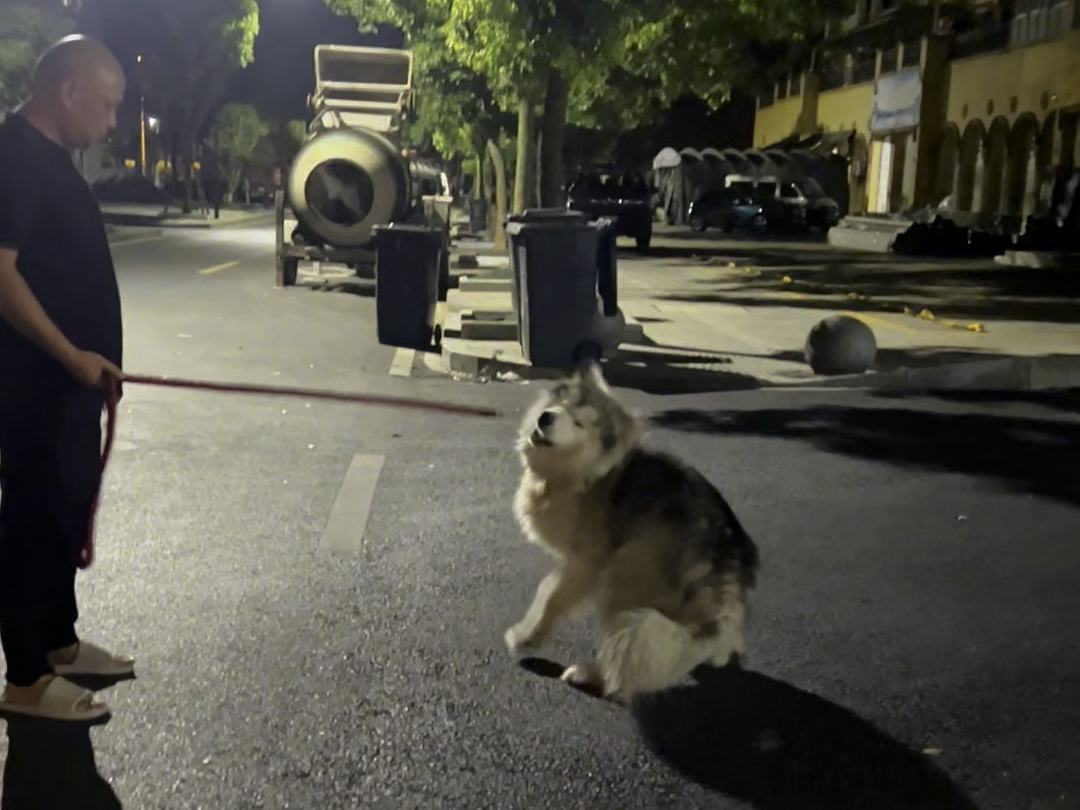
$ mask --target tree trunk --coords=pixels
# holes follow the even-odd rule
[[[531,100],[524,99],[519,102],[518,117],[517,158],[515,164],[515,179],[513,199],[513,213],[520,214],[528,207],[532,206],[535,195],[535,173],[534,168],[535,134],[533,106]]]
[[[476,199],[486,199],[487,190],[483,186],[484,167],[485,161],[484,157],[482,153],[477,153],[476,158],[476,174],[474,178],[473,188],[473,192],[472,196]]]
[[[229,183],[227,192],[224,196],[226,201],[230,203],[235,203],[240,184],[242,177],[242,168],[234,168],[230,174],[228,180]]]
[[[493,244],[493,248],[501,251],[506,249],[506,238],[504,225],[507,213],[506,174],[502,152],[494,141],[488,140],[488,149],[494,169],[495,189],[495,203],[491,231]]]
[[[562,203],[564,184],[564,140],[568,109],[568,85],[559,70],[551,69],[548,73],[547,85],[542,125],[540,164],[540,180],[541,204],[545,207],[557,207]]]
[[[183,190],[182,213],[191,214],[192,208],[195,176],[194,172],[195,150],[193,138],[184,138],[183,143],[182,170]]]

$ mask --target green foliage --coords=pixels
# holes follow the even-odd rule
[[[416,48],[418,101],[417,121],[408,128],[407,137],[412,145],[430,144],[444,157],[471,156],[483,153],[488,139],[498,139],[501,132],[513,126],[513,117],[500,109],[484,77],[457,61],[443,50],[426,43]]]
[[[278,165],[287,165],[291,163],[306,137],[307,125],[303,120],[292,120],[273,126],[267,139],[272,147],[274,156],[273,164]]]
[[[57,40],[71,33],[74,27],[71,17],[63,13],[60,3],[39,2],[0,0],[0,110],[10,109],[25,100],[29,94],[33,68],[40,53]]]
[[[715,107],[728,101],[732,86],[755,86],[766,66],[761,58],[766,51],[783,52],[789,44],[797,43],[815,35],[827,18],[846,10],[846,0],[772,0],[767,4],[751,0],[712,0],[708,3],[677,0],[663,5],[638,5],[635,23],[629,27],[618,58],[619,67],[642,80],[657,104],[668,105],[680,96],[694,95]]]
[[[140,77],[152,108],[160,110],[165,126],[177,133],[186,146],[197,137],[211,111],[219,102],[235,72],[254,60],[254,44],[259,28],[258,6],[254,0],[142,0],[151,7],[157,19],[160,41],[153,58],[146,62]]]
[[[272,126],[263,120],[254,106],[243,104],[226,104],[220,110],[215,120],[211,133],[216,150],[222,161],[222,167],[226,172],[228,188],[226,193],[230,198],[234,193],[245,171],[264,171],[270,169],[277,161],[277,153],[271,136]]]
[[[519,98],[541,104],[548,70],[559,70],[568,86],[567,123],[590,129],[622,131],[647,123],[681,96],[694,95],[715,107],[728,101],[733,86],[754,87],[765,74],[765,53],[774,58],[818,31],[826,18],[845,11],[846,0],[635,0],[325,0],[333,10],[354,16],[366,30],[385,23],[403,28],[416,55],[415,77],[420,94],[419,121],[407,132],[412,142],[430,142],[445,155],[474,155],[488,138],[511,129],[506,110],[516,110]]]
[[[414,87],[417,99],[417,120],[406,124],[402,134],[404,142],[414,148],[432,147],[445,157],[470,156],[483,153],[488,139],[498,140],[501,132],[513,124],[513,118],[500,109],[485,75],[468,65],[446,46],[445,33],[448,6],[437,0],[325,0],[334,12],[354,17],[362,31],[370,31],[381,25],[392,25],[405,31],[414,59]]]
[[[271,133],[271,126],[263,120],[256,109],[249,104],[225,104],[219,112],[213,127],[212,136],[217,150],[231,161],[246,162],[251,160],[262,142]]]

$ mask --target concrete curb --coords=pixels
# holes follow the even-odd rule
[[[1080,390],[1080,356],[1074,357],[1018,357],[950,364],[933,367],[901,368],[892,371],[819,378],[796,383],[779,383],[762,381],[762,388],[855,388],[916,393],[942,391],[991,392],[1014,391],[1041,392]],[[479,355],[458,346],[462,341],[446,338],[443,343],[443,353],[451,373],[474,379],[495,379],[508,375],[520,380],[552,380],[562,376],[563,370],[529,366],[512,359],[512,352],[492,345],[490,355]]]
[[[160,216],[144,215],[113,214],[105,213],[103,219],[107,225],[119,227],[169,229],[180,230],[207,230],[237,227],[265,220],[269,221],[273,215],[273,211],[266,211],[238,217],[229,221],[219,220],[197,221],[182,221]]]
[[[443,339],[442,352],[450,374],[478,381],[488,380],[511,376],[515,379],[526,380],[549,380],[558,379],[566,374],[563,370],[531,366],[500,356],[500,350],[493,347],[491,355],[480,355],[456,348],[454,344],[461,342],[454,339]]]
[[[948,364],[933,367],[901,368],[887,372],[870,372],[860,375],[847,375],[776,387],[863,388],[917,392],[948,391],[1060,391],[1080,388],[1080,357],[1065,357],[1016,357]]]
[[[162,236],[165,231],[161,228],[139,227],[136,233],[130,230],[120,233],[114,231],[108,232],[107,237],[110,245],[117,246],[134,241],[140,241]]]

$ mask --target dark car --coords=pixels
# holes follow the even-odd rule
[[[654,211],[652,200],[653,190],[639,173],[615,167],[601,166],[582,172],[570,186],[568,192],[567,210],[585,213],[590,219],[609,217],[616,219],[616,235],[633,238],[639,250],[647,250],[651,242]]]
[[[802,207],[776,198],[768,188],[751,182],[734,181],[724,189],[708,192],[691,204],[688,213],[688,222],[693,230],[701,232],[709,228],[718,228],[727,232],[734,230],[750,230],[760,234],[774,231],[804,228],[804,211]]]
[[[813,178],[805,177],[795,181],[782,181],[775,177],[762,177],[753,181],[758,199],[765,201],[774,200],[783,205],[798,208],[799,212],[792,220],[802,219],[801,227],[814,228],[826,232],[839,221],[840,215],[839,205],[831,198],[827,196],[820,186]]]
[[[823,232],[827,232],[838,223],[841,217],[840,206],[835,200],[828,196],[817,182],[812,178],[806,178],[802,183],[802,189],[807,199],[806,223],[808,227],[816,228]]]

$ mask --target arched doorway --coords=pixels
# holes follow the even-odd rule
[[[957,169],[959,161],[960,145],[960,136],[958,128],[953,123],[946,123],[939,136],[936,149],[937,153],[937,164],[935,173],[934,196],[936,204],[948,197],[952,197],[951,204],[956,205],[955,193],[957,182]]]
[[[987,134],[984,150],[984,179],[982,193],[981,213],[990,215],[1002,212],[1003,192],[1005,171],[1008,154],[1010,129],[1006,119],[999,116],[992,122]]]
[[[1041,216],[1048,214],[1053,205],[1053,196],[1058,167],[1062,164],[1063,153],[1062,133],[1059,123],[1058,111],[1052,111],[1042,125],[1037,152],[1037,173],[1038,183],[1036,213]]]
[[[1035,213],[1039,182],[1038,169],[1039,123],[1032,113],[1025,113],[1017,118],[1009,134],[1006,165],[1007,167],[1003,197],[1003,213],[1009,216],[1027,217]]]
[[[980,211],[982,196],[982,155],[985,136],[985,128],[981,121],[974,119],[966,126],[959,145],[959,164],[957,173],[955,209],[962,211]]]

